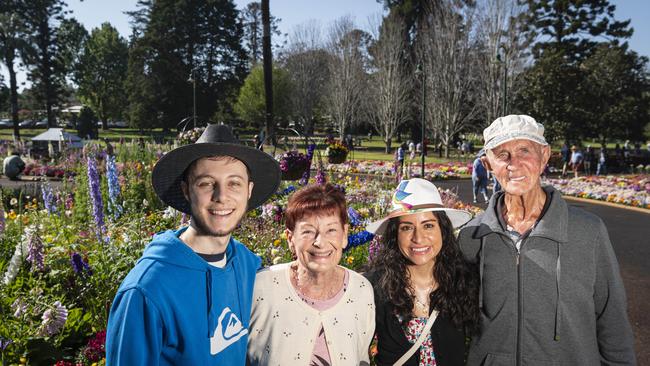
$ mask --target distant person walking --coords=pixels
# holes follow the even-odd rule
[[[564,143],[560,151],[562,163],[562,177],[565,177],[567,172],[567,168],[570,160],[570,151],[568,145]]]
[[[592,149],[590,145],[588,145],[585,152],[584,157],[584,170],[586,175],[592,175],[592,167],[595,161],[595,153],[593,149]]]
[[[579,175],[579,171],[582,166],[584,159],[584,158],[583,154],[581,150],[577,148],[574,144],[571,148],[572,153],[571,154],[570,162],[573,173],[576,179]]]
[[[481,150],[475,159],[473,163],[472,175],[473,195],[473,202],[477,204],[477,195],[482,191],[484,202],[488,202],[489,198],[487,194],[488,178],[488,172],[483,163],[482,158],[486,155],[485,150]]]
[[[606,164],[607,160],[607,153],[605,147],[601,148],[598,157],[598,163],[596,173],[596,175],[601,175],[607,174]]]

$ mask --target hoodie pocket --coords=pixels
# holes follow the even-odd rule
[[[522,360],[522,366],[558,366],[560,365],[559,361],[548,360],[532,358],[528,357],[523,357]]]
[[[482,365],[485,366],[510,366],[514,365],[514,355],[510,354],[488,353]]]

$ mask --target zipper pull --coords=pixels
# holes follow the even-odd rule
[[[519,266],[520,258],[520,253],[518,250],[516,253],[516,265]]]

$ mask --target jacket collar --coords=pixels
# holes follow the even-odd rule
[[[556,190],[551,186],[542,186],[550,200],[550,204],[547,210],[532,231],[529,236],[543,237],[557,242],[566,243],[568,240],[568,207],[566,203],[562,198],[560,192]],[[467,225],[476,227],[473,237],[478,239],[491,233],[506,233],[499,220],[496,207],[502,200],[503,192],[499,192],[491,197],[489,204],[484,213]]]

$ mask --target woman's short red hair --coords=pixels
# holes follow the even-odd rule
[[[314,184],[306,186],[292,194],[289,199],[286,211],[284,216],[287,229],[293,231],[297,221],[306,216],[310,216],[316,214],[330,214],[337,215],[340,219],[342,225],[347,224],[348,220],[345,196],[342,191],[330,183],[322,185]]]

